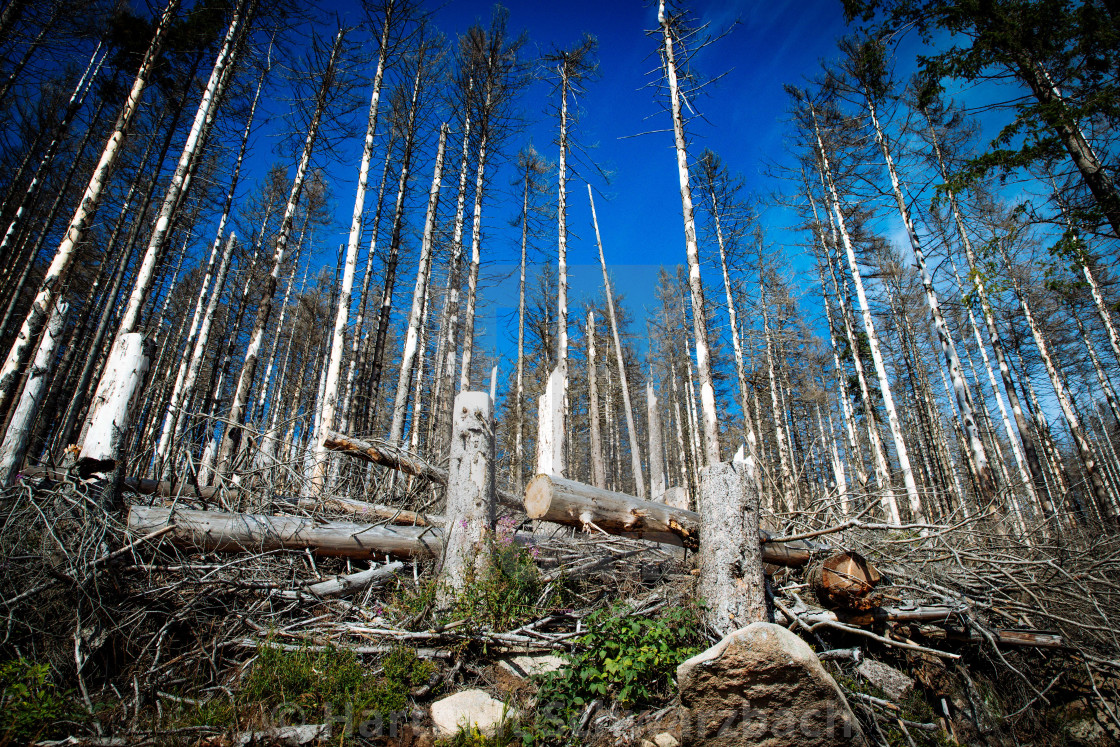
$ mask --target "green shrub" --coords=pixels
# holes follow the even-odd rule
[[[536,548],[523,548],[514,542],[515,522],[502,520],[488,540],[488,553],[484,570],[469,573],[463,592],[458,595],[451,611],[452,618],[468,620],[477,627],[501,631],[512,629],[559,605],[560,597],[557,585],[549,588],[536,563]]]
[[[74,721],[84,720],[86,714],[77,708],[72,697],[58,691],[53,682],[49,681],[49,665],[39,664],[20,658],[5,662],[0,667],[0,742],[28,743],[49,736],[58,722],[65,720]]]
[[[280,707],[302,710],[305,717],[311,719],[350,712],[355,722],[372,713],[388,714],[405,710],[410,690],[426,683],[435,670],[433,663],[419,660],[414,649],[402,646],[394,649],[384,658],[381,675],[372,674],[352,652],[331,647],[320,649],[303,648],[292,650],[264,645],[237,695],[237,704],[242,707],[261,707],[271,711]]]
[[[704,649],[706,645],[698,608],[691,605],[664,608],[658,616],[650,618],[630,616],[631,609],[622,604],[611,608],[597,611],[584,620],[589,632],[579,639],[569,667],[542,676],[538,698],[539,706],[532,732],[525,737],[527,743],[532,739],[551,740],[564,738],[586,704],[595,699],[614,701],[627,708],[639,708],[653,705],[667,698],[675,687],[675,670],[680,663]]]

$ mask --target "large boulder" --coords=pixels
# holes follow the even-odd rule
[[[727,636],[716,645],[682,663],[676,670],[682,705],[682,740],[684,745],[784,747],[791,744],[807,747],[838,745],[867,745],[866,741],[842,692],[806,643],[783,627],[768,623],[756,622]]]

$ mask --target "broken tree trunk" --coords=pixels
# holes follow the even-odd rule
[[[84,480],[96,473],[108,473],[116,467],[123,434],[128,429],[130,413],[136,396],[140,391],[148,368],[148,362],[143,335],[139,333],[128,333],[117,338],[104,369],[113,375],[102,376],[91,408],[92,413],[78,460],[78,472]]]
[[[468,391],[457,394],[453,407],[453,426],[446,496],[445,548],[439,575],[437,603],[440,607],[449,606],[475,575],[484,572],[488,555],[484,546],[487,536],[493,528],[495,519],[495,448],[491,415],[492,402],[486,392]]]
[[[525,510],[530,518],[586,529],[599,529],[603,532],[681,546],[693,550],[699,549],[701,514],[663,503],[642,500],[636,497],[549,475],[537,475],[528,485],[525,495]],[[785,566],[801,566],[809,561],[815,547],[803,542],[770,543],[766,532],[761,532],[763,562]]]
[[[165,536],[176,545],[206,552],[266,552],[280,550],[310,550],[318,555],[370,559],[387,554],[400,557],[426,556],[438,555],[442,546],[441,532],[434,528],[377,526],[347,522],[322,522],[312,518],[244,514],[152,507],[132,506],[129,511],[128,526],[132,533],[143,535],[170,526],[175,528]]]
[[[566,374],[559,365],[549,373],[544,393],[538,398],[538,426],[536,472],[543,474],[562,476],[564,471],[563,432],[564,383]]]
[[[705,615],[709,624],[724,635],[751,623],[768,620],[763,571],[763,556],[759,540],[759,498],[746,464],[716,463],[703,468],[698,505],[702,519],[700,526],[700,565],[699,592],[706,604]]]

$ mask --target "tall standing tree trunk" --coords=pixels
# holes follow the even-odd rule
[[[945,322],[931,275],[926,264],[924,252],[907,204],[903,195],[899,177],[871,95],[865,91],[867,107],[874,130],[876,139],[886,164],[894,197],[919,269],[922,284],[953,388],[954,399],[968,446],[971,466],[977,476],[980,493],[985,500],[994,496],[996,485],[987,454],[977,426],[972,396],[964,376],[955,343]]]
[[[335,82],[345,31],[340,29],[335,38],[316,98],[315,106],[282,220],[276,239],[271,272],[265,279],[261,292],[256,321],[248,345],[228,416],[228,432],[223,440],[221,464],[230,464],[240,444],[242,426],[250,389],[252,385],[264,335],[270,319],[281,266],[284,260],[293,225],[295,211],[301,195],[321,121],[329,98],[329,92]]]
[[[896,454],[902,473],[913,520],[919,520],[923,515],[922,503],[912,471],[900,421],[891,391],[889,379],[880,349],[878,338],[853,247],[847,231],[839,199],[814,113],[813,120],[819,161],[828,189],[831,206],[843,247],[847,255],[849,268],[859,303],[869,347],[879,382],[880,389],[896,449]],[[887,508],[890,521],[897,524],[901,520],[892,495],[887,495]]]
[[[658,18],[663,38],[664,65],[668,82],[681,196],[687,259],[689,268],[689,287],[692,306],[696,356],[704,424],[704,464],[716,464],[720,462],[719,427],[711,368],[703,286],[702,282],[694,212],[689,181],[688,157],[678,83],[671,23],[665,7],[665,0],[660,0]]]
[[[97,207],[119,156],[123,141],[139,106],[141,98],[180,0],[168,0],[125,102],[75,213],[40,285],[40,289],[0,370],[0,412],[5,411],[13,398],[23,369],[30,357],[33,341],[37,339],[54,304],[56,296],[76,255],[78,246]]]
[[[379,105],[384,69],[388,51],[388,39],[392,14],[392,1],[387,6],[380,42],[378,60],[367,118],[367,122],[344,263],[343,275],[332,333],[322,408],[319,418],[320,428],[316,436],[315,466],[312,479],[312,490],[317,493],[325,487],[327,456],[325,444],[325,429],[334,427],[338,405],[338,396],[347,325],[350,316],[351,298],[356,271],[364,208],[379,112]]]
[[[418,104],[424,65],[424,50],[422,49],[417,58],[417,66],[405,128],[403,151],[401,158],[397,197],[388,257],[385,264],[382,293],[373,351],[369,386],[370,396],[368,425],[373,426],[380,403],[380,387],[384,365],[385,347],[389,328],[404,219],[404,205],[412,163],[417,125]]]
[[[422,357],[424,350],[418,350],[421,323],[428,291],[432,254],[432,250],[442,177],[445,147],[449,127],[445,122],[440,129],[433,179],[430,189],[417,273],[395,397],[389,440],[392,445],[399,445],[403,432],[414,361],[418,354]],[[414,423],[413,428],[418,430],[418,423]]]
[[[596,333],[594,311],[589,310],[586,332],[588,344],[588,360],[587,364],[589,393],[590,449],[592,484],[600,488],[606,488],[606,471],[604,461],[600,416],[597,368]]]
[[[471,367],[474,344],[478,278],[480,269],[481,219],[482,203],[484,192],[489,130],[488,122],[483,117],[479,124],[480,138],[477,161],[473,211],[471,253],[471,260],[468,273],[468,288],[463,327],[463,349],[460,378],[460,393],[470,390]],[[563,450],[559,448],[556,452],[558,474],[564,474]],[[488,87],[483,106],[483,111],[490,111],[492,99],[492,92]]]
[[[588,185],[589,199],[603,277],[606,298],[619,375],[619,379],[626,419],[636,493],[637,497],[646,498],[646,493],[641,461],[641,451],[637,435],[628,387],[628,383],[613,297],[602,243],[600,235],[591,187]]]

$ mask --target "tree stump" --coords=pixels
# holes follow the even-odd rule
[[[444,553],[440,570],[437,603],[442,607],[449,606],[457,593],[463,589],[470,576],[484,571],[487,557],[484,546],[488,532],[494,528],[496,502],[494,437],[491,416],[491,401],[487,392],[462,392],[455,398],[453,412],[453,431],[448,472]]]
[[[700,569],[700,595],[707,607],[706,616],[710,625],[724,635],[755,622],[768,620],[762,566],[762,550],[759,538],[759,499],[745,464],[716,463],[702,470],[698,507],[701,518],[699,551]]]

